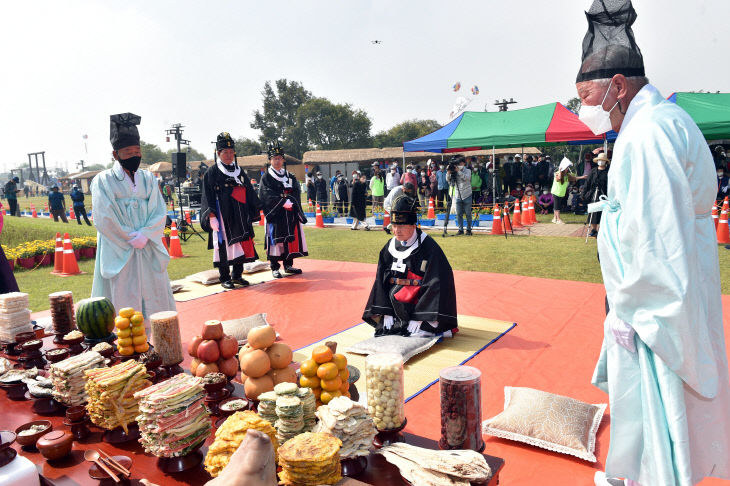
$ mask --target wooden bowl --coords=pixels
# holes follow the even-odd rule
[[[65,457],[71,452],[73,443],[73,437],[71,433],[59,430],[55,430],[45,434],[37,441],[36,446],[43,457],[47,460],[56,460]]]
[[[37,421],[32,421],[18,427],[15,431],[17,443],[23,446],[35,448],[38,439],[52,430],[52,425],[50,421],[46,420],[41,420]],[[44,429],[31,435],[22,435],[21,432],[33,426],[37,426],[38,424],[46,427]]]
[[[66,418],[71,422],[76,422],[81,420],[85,417],[87,412],[85,406],[75,406],[67,409],[66,412]]]
[[[30,331],[28,332],[18,333],[15,337],[15,339],[16,343],[21,344],[27,341],[32,340],[36,338],[36,335],[34,331]]]
[[[238,397],[230,397],[221,401],[218,406],[220,413],[222,417],[227,417],[233,414],[238,411],[243,411],[251,409],[251,405],[250,401],[246,398]],[[244,407],[237,409],[225,409],[225,404],[237,400],[242,402],[245,404]]]
[[[68,358],[70,355],[70,351],[66,348],[59,348],[55,349],[46,351],[45,356],[47,360],[51,363],[56,363],[63,360]]]

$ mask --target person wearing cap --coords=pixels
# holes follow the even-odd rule
[[[65,198],[58,186],[54,184],[52,187],[48,197],[49,208],[55,222],[58,222],[59,218],[65,223],[67,223]]]
[[[20,213],[17,201],[17,194],[21,191],[16,187],[19,182],[19,178],[15,176],[8,181],[4,186],[5,196],[8,200],[10,215],[20,217]]]
[[[596,169],[592,171],[582,189],[581,196],[583,200],[589,203],[595,202],[599,200],[601,196],[605,196],[607,191],[609,160],[605,153],[601,152],[591,161],[596,165]],[[589,235],[591,237],[597,237],[601,219],[602,211],[595,211],[589,218],[591,229]]]
[[[604,321],[603,344],[592,382],[608,395],[611,413],[609,447],[604,472],[596,474],[595,484],[606,485],[611,478],[625,478],[626,484],[659,485],[694,485],[706,477],[730,478],[730,382],[724,332],[716,235],[710,212],[716,192],[715,166],[705,138],[691,117],[675,104],[668,101],[645,77],[643,58],[630,28],[637,16],[629,0],[595,0],[587,13],[589,29],[583,41],[584,49],[576,86],[581,103],[579,117],[597,137],[612,129],[618,134],[614,145],[606,197],[590,208],[603,211],[597,242],[609,312]]]
[[[393,236],[380,251],[375,279],[362,319],[375,328],[375,335],[430,336],[443,335],[447,337],[458,327],[455,289],[452,269],[440,246],[429,236],[416,227],[419,204],[417,198],[402,194],[394,200],[391,210],[391,219],[393,227]]]
[[[70,195],[73,205],[73,209],[76,216],[77,223],[81,226],[81,222],[82,216],[85,221],[87,225],[92,226],[88,218],[85,207],[85,197],[78,184],[74,184]]]
[[[370,181],[369,187],[371,192],[372,200],[372,209],[374,213],[382,209],[385,195],[385,179],[383,175],[378,162],[374,162],[372,165],[373,171],[373,175]]]
[[[386,175],[386,188],[388,193],[400,185],[400,176],[397,171],[397,166],[391,166],[388,173]]]
[[[260,220],[260,203],[247,174],[237,163],[234,140],[228,132],[221,132],[216,139],[214,157],[215,164],[207,170],[203,178],[200,223],[203,230],[208,232],[208,249],[213,250],[213,266],[218,269],[221,284],[224,289],[234,289],[236,285],[244,287],[250,285],[243,277],[244,264],[259,259],[254,246],[254,224]]]
[[[511,155],[508,156],[506,161],[503,165],[504,175],[502,179],[503,185],[503,193],[510,194],[514,186],[515,182],[519,177],[521,171],[519,161],[515,161],[515,156]],[[519,153],[515,155],[519,158]]]
[[[458,229],[457,235],[464,235],[464,229],[463,221],[465,215],[467,220],[466,231],[466,235],[471,237],[472,233],[471,227],[472,225],[472,200],[471,177],[471,172],[466,165],[466,159],[462,156],[457,156],[454,161],[456,164],[456,172],[447,171],[447,181],[450,185],[450,194],[456,206],[456,214]]]
[[[304,232],[304,225],[307,221],[301,206],[301,189],[295,175],[288,171],[286,167],[284,150],[278,142],[269,145],[267,152],[270,164],[268,168],[261,178],[259,194],[266,220],[266,228],[265,247],[273,276],[278,279],[283,277],[280,270],[282,263],[287,274],[301,274],[303,270],[293,267],[293,259],[308,255],[306,240]]]
[[[721,203],[730,193],[730,180],[725,172],[725,170],[722,166],[716,167],[717,181],[717,189],[716,202]]]
[[[384,204],[384,210],[390,213],[393,207],[394,202],[399,196],[406,195],[417,200],[417,188],[411,182],[406,182],[405,184],[398,186],[392,191],[388,195],[385,199]],[[385,230],[386,233],[390,234],[392,226],[392,217],[391,219],[391,224],[386,227]]]
[[[115,161],[112,168],[102,171],[94,177],[91,188],[94,222],[98,233],[95,268],[91,296],[109,298],[116,308],[132,307],[142,312],[147,323],[152,313],[176,310],[167,270],[170,255],[162,242],[163,232],[167,216],[166,206],[158,188],[154,175],[148,171],[139,169],[141,158],[140,138],[137,126],[142,118],[129,112],[110,116],[110,137]]]
[[[322,210],[327,210],[328,206],[328,198],[327,183],[320,171],[317,171],[314,181],[314,185],[315,191],[316,201],[320,206]]]
[[[566,197],[569,184],[574,183],[579,179],[569,171],[574,164],[566,157],[564,157],[561,162],[558,169],[554,174],[551,191],[554,202],[554,209],[553,207],[554,216],[551,223],[560,224],[564,224],[560,217],[560,212]]]

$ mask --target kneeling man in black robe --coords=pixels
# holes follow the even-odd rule
[[[376,328],[375,336],[394,334],[406,336],[430,336],[443,334],[449,337],[457,327],[456,296],[452,269],[442,250],[432,238],[416,227],[418,200],[404,195],[393,201],[391,216],[394,236],[380,252],[376,278],[363,317],[364,321]]]

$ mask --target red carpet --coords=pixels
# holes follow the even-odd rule
[[[489,418],[503,409],[503,389],[505,385],[526,386],[565,395],[591,403],[606,403],[608,397],[590,384],[593,368],[600,349],[604,311],[603,285],[508,275],[455,271],[459,313],[516,322],[518,326],[467,363],[482,370],[482,418]],[[267,312],[269,321],[294,350],[359,323],[374,277],[375,265],[305,259],[296,260],[305,274],[178,304],[184,342],[197,333],[205,320],[237,318],[260,312]],[[486,437],[486,453],[504,458],[506,463],[500,478],[504,485],[591,485],[594,471],[603,469],[609,438],[609,409],[599,430],[596,455],[600,459],[594,465],[577,459],[505,440]],[[434,439],[439,439],[439,386],[434,386],[406,404],[408,431]],[[723,296],[727,337],[730,333],[730,296]],[[704,480],[702,486],[730,484],[726,481]],[[364,380],[357,385],[364,388]]]

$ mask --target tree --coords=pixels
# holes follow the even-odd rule
[[[84,171],[88,171],[103,170],[106,168],[103,164],[90,164],[92,165],[85,166]]]
[[[170,160],[166,153],[161,150],[157,145],[141,141],[140,140],[140,146],[142,157],[143,162],[150,165],[160,161],[165,161]]]
[[[402,146],[403,142],[419,138],[442,127],[436,120],[423,120],[413,119],[398,124],[386,131],[382,131],[375,135],[373,145],[379,148],[388,147],[397,147]]]
[[[308,144],[320,150],[328,150],[369,147],[371,143],[370,131],[372,122],[365,111],[352,108],[351,104],[335,104],[325,98],[313,98],[300,106],[297,115],[297,126],[303,128]]]
[[[564,106],[575,113],[578,113],[580,109],[581,105],[581,103],[580,98],[576,97],[572,97]]]
[[[235,151],[237,156],[244,156],[261,154],[263,152],[262,145],[258,142],[249,138],[241,137],[235,141]]]
[[[267,81],[262,92],[262,110],[254,111],[254,119],[250,127],[261,131],[260,141],[264,147],[267,142],[278,140],[282,143],[286,152],[298,158],[302,157],[303,152],[307,150],[307,136],[303,128],[297,124],[297,112],[300,106],[312,98],[311,93],[305,89],[300,83],[283,79],[275,81],[276,92],[272,87],[271,83]]]

